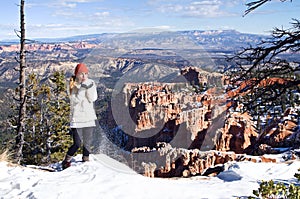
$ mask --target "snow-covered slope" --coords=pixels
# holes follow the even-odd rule
[[[273,180],[287,183],[296,182],[294,175],[300,167],[300,162],[298,161],[288,163],[258,163],[246,162],[232,163],[227,170],[221,173],[216,177],[205,177],[201,176],[190,178],[174,178],[170,179],[152,178],[145,177],[133,171],[125,165],[103,154],[91,156],[92,161],[85,163],[75,163],[69,168],[60,172],[49,172],[26,167],[14,166],[10,166],[5,162],[0,162],[0,199],[21,199],[25,198],[44,199],[50,198],[73,199],[87,198],[92,199],[148,199],[153,198],[176,199],[199,199],[204,198],[215,199],[221,199],[243,197],[252,195],[252,190],[258,188],[260,180]],[[74,158],[80,160],[82,156],[79,155]]]

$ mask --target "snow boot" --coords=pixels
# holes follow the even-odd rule
[[[88,162],[89,160],[89,156],[83,156],[82,159],[83,162]]]
[[[62,163],[62,168],[63,170],[71,166],[71,162],[72,156],[68,155],[66,155],[65,158]]]

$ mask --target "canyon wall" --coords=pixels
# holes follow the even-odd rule
[[[171,142],[175,137],[183,135],[182,143],[178,142],[176,146],[189,147],[197,140],[198,143],[194,145],[200,148],[202,144],[198,137],[204,138],[211,121],[211,105],[212,101],[211,96],[204,94],[199,94],[192,92],[180,90],[182,88],[186,88],[185,82],[181,84],[175,83],[150,83],[146,83],[136,84],[132,83],[126,84],[123,91],[125,96],[125,101],[128,101],[128,107],[131,118],[136,126],[133,133],[139,136],[133,137],[131,143],[128,144],[134,147],[140,147],[144,144],[136,137],[147,137],[151,147],[155,146],[157,142]],[[154,137],[151,135],[147,136],[147,131],[155,128],[157,131]]]

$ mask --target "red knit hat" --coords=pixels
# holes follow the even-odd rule
[[[77,64],[77,65],[75,69],[75,76],[79,73],[85,72],[83,73],[88,73],[88,69],[84,63],[81,63]]]

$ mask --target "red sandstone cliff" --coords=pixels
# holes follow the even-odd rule
[[[216,139],[216,150],[223,151],[233,151],[236,153],[249,153],[249,151],[253,149],[254,145],[256,142],[256,138],[258,137],[258,133],[257,133],[252,120],[251,116],[247,113],[232,112],[228,114],[224,124],[223,128],[219,130],[219,135],[220,134]]]
[[[168,124],[170,140],[176,138],[176,134],[174,126],[185,124],[186,128],[184,134],[189,137],[191,144],[187,148],[175,147],[171,144],[162,143],[163,147],[157,147],[155,151],[150,147],[134,148],[133,153],[140,153],[146,152],[148,156],[142,164],[144,168],[144,175],[151,177],[164,177],[204,175],[215,175],[225,169],[225,163],[232,161],[275,162],[278,160],[263,155],[274,152],[273,147],[283,146],[284,142],[287,146],[291,146],[291,137],[300,144],[300,133],[296,131],[297,124],[293,118],[296,113],[290,110],[285,113],[282,120],[276,122],[266,129],[265,133],[259,136],[252,118],[248,113],[239,113],[242,103],[235,107],[235,111],[226,111],[225,117],[218,118],[222,124],[215,127],[212,119],[215,118],[213,113],[217,107],[215,103],[220,103],[225,104],[226,99],[217,99],[216,94],[213,90],[200,94],[192,94],[181,92],[173,92],[174,84],[155,84],[151,84],[131,85],[127,85],[127,89],[131,90],[136,87],[135,93],[130,100],[131,109],[143,110],[135,115],[137,127],[136,128],[136,133],[142,133],[146,129],[152,128],[156,125],[157,117]],[[207,136],[208,131],[218,132],[215,138],[215,150],[206,151],[201,151],[201,146],[205,136]],[[194,74],[189,78],[199,78],[198,74],[187,70],[189,74]],[[259,154],[262,156],[248,156],[244,154]],[[159,138],[164,137],[164,132],[160,132]],[[158,139],[154,143],[159,144],[162,140]],[[291,159],[296,159],[296,156],[292,154]],[[216,117],[223,115],[219,113]],[[136,108],[142,105],[143,108]],[[222,107],[221,112],[225,113]],[[175,121],[172,123],[168,123],[170,121]]]
[[[283,147],[290,148],[299,148],[300,144],[300,132],[298,124],[297,125],[299,115],[296,109],[292,108],[288,108],[280,119],[274,119],[270,118],[265,128],[259,137],[257,144],[259,146],[256,152],[259,154],[272,153],[278,153],[281,151],[277,151],[273,148]]]
[[[277,162],[278,159],[262,155],[263,156],[250,156],[243,154],[237,154],[231,151],[232,152],[217,151],[213,150],[207,151],[201,151],[197,149],[191,149],[191,150],[180,148],[174,148],[169,144],[163,143],[159,143],[159,147],[157,151],[153,151],[148,154],[147,162],[141,162],[144,169],[142,172],[145,176],[152,177],[188,177],[200,175],[209,176],[214,176],[221,172],[225,170],[228,165],[233,161],[240,161],[263,162]],[[293,160],[298,159],[293,153],[289,160]]]
[[[82,49],[91,49],[96,47],[98,45],[94,44],[91,44],[87,42],[73,42],[75,43],[57,44],[27,44],[26,46],[26,50],[31,51],[49,51],[65,49],[65,50]],[[14,44],[12,45],[8,45],[0,46],[0,51],[6,52],[10,52],[19,51],[20,49],[20,45],[18,44]]]
[[[131,117],[134,121],[136,125],[135,130],[136,134],[144,135],[142,137],[147,137],[147,130],[156,128],[160,126],[163,126],[154,137],[149,136],[147,143],[152,143],[150,147],[155,146],[157,142],[165,141],[169,141],[178,136],[178,131],[181,131],[181,135],[185,136],[185,140],[182,140],[182,146],[188,147],[198,137],[205,137],[206,131],[210,125],[211,121],[211,105],[212,101],[211,96],[204,94],[198,94],[191,92],[179,92],[174,88],[180,84],[173,83],[146,83],[138,84],[128,83],[124,89],[124,93],[130,93],[134,91],[130,99],[124,101],[130,100],[128,106],[129,106]],[[131,138],[134,140],[130,144],[134,147],[139,147],[143,144],[136,138]],[[199,140],[198,147],[202,146],[201,140]]]

